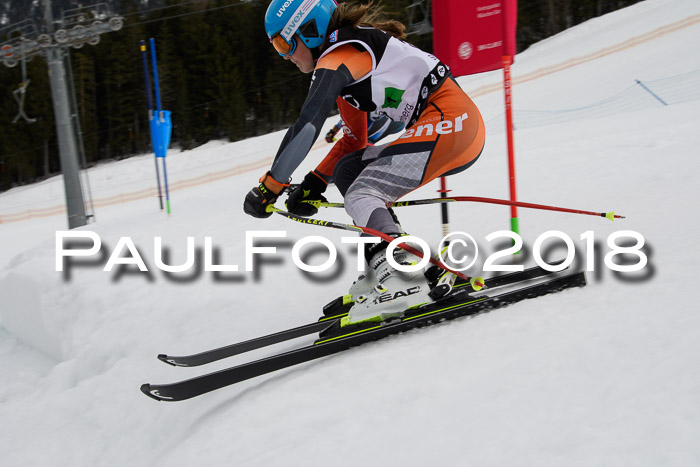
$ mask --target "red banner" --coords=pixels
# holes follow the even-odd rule
[[[515,37],[517,21],[517,0],[432,0],[433,34],[434,55],[449,66],[455,76],[468,75],[503,68],[503,56],[514,56],[516,47]]]

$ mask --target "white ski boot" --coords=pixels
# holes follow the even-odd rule
[[[362,296],[366,296],[379,284],[374,269],[371,267],[366,267],[366,271],[359,275],[358,279],[354,281],[348,292],[348,293],[353,301]],[[388,207],[388,211],[394,220],[398,234],[396,235],[407,235],[400,224],[396,215],[392,209]],[[403,252],[403,250],[395,251],[395,256]],[[366,256],[365,259],[369,262],[370,258]],[[365,253],[367,255],[367,250],[372,250],[369,246]],[[417,260],[420,258],[413,257]]]
[[[378,285],[378,282],[374,270],[368,266],[366,271],[360,275],[356,281],[354,281],[347,294],[351,296],[354,301],[361,296],[365,296],[371,292],[374,287]]]
[[[386,247],[374,254],[369,262],[370,267],[378,283],[366,293],[359,296],[354,296],[355,302],[346,317],[342,318],[340,324],[342,328],[349,325],[368,322],[381,322],[396,317],[401,317],[407,309],[414,308],[433,301],[429,295],[430,291],[429,284],[422,269],[414,272],[406,272],[395,269],[389,262],[386,255]],[[394,252],[394,259],[396,263],[404,265],[416,264],[419,258],[403,250],[397,249]],[[366,286],[370,279],[352,285],[359,290],[360,286]]]

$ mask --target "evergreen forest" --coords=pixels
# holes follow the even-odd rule
[[[102,34],[98,44],[66,49],[65,60],[72,79],[86,162],[89,166],[105,160],[118,159],[151,152],[147,102],[140,45],[140,40],[156,39],[161,93],[163,108],[172,111],[173,129],[171,147],[190,149],[214,139],[234,141],[286,128],[295,121],[308,89],[310,76],[299,73],[295,65],[280,58],[270,45],[262,24],[268,0],[163,0],[155,7],[145,8],[143,0],[120,0],[118,13],[124,18],[124,26],[119,31]],[[13,123],[20,109],[13,93],[23,81],[22,66],[0,67],[0,191],[46,178],[60,172],[56,132],[47,64],[43,56],[37,55],[25,63],[27,85],[23,109],[27,116],[35,120],[32,124],[22,118]],[[530,45],[583,21],[635,3],[640,0],[520,0],[518,8],[517,51],[523,51]],[[386,11],[406,24],[420,24],[427,0],[380,0]],[[431,33],[409,34],[408,41],[425,50],[432,51]],[[0,36],[0,44],[8,38]]]

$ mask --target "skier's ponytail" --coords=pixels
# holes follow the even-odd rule
[[[355,28],[359,26],[372,27],[381,30],[398,39],[406,39],[405,25],[396,20],[386,18],[383,8],[373,0],[367,4],[339,3],[338,7],[332,16],[328,30],[331,31],[344,27],[350,27]]]

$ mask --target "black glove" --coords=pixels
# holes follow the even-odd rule
[[[308,217],[315,215],[318,211],[318,207],[311,203],[327,202],[326,198],[321,195],[327,189],[327,183],[318,175],[312,171],[307,174],[301,184],[291,191],[286,202],[286,206],[288,211],[299,216]]]
[[[329,143],[336,141],[335,136],[337,133],[339,129],[337,126],[333,126],[328,132],[325,137],[326,141]]]
[[[256,218],[267,218],[271,216],[272,212],[267,211],[267,208],[274,205],[278,197],[289,184],[281,184],[273,179],[268,172],[260,180],[260,184],[249,192],[246,196],[244,203],[244,212]],[[267,187],[266,182],[278,190],[278,194],[273,193],[272,189]]]

